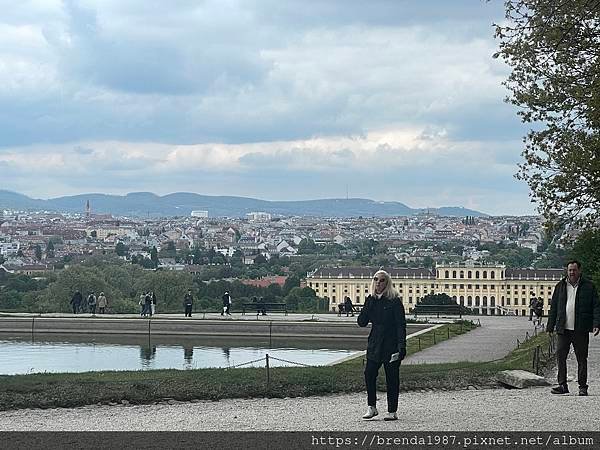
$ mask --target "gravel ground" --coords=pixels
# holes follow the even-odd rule
[[[400,420],[393,422],[384,422],[381,417],[385,411],[385,393],[379,393],[380,416],[370,422],[360,419],[366,407],[366,393],[322,397],[273,399],[229,400],[135,406],[93,406],[70,409],[24,410],[0,412],[0,431],[57,431],[92,430],[105,431],[177,431],[258,430],[315,431],[325,430],[354,431],[413,431],[422,430],[443,431],[454,430],[477,431],[555,431],[591,431],[600,429],[600,337],[590,339],[589,373],[590,377],[590,397],[577,397],[577,383],[570,382],[572,394],[564,396],[550,395],[549,387],[520,390],[495,389],[401,393],[398,413]],[[571,376],[576,373],[576,363],[572,352],[569,359],[569,372]],[[555,375],[553,371],[549,376],[553,380]]]

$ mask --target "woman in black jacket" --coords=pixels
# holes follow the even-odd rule
[[[362,418],[370,419],[378,415],[376,404],[376,381],[379,369],[383,363],[386,377],[388,412],[383,420],[397,420],[397,411],[399,392],[399,369],[400,363],[406,355],[406,324],[404,308],[397,292],[392,285],[391,277],[385,270],[379,270],[374,276],[371,287],[371,293],[367,298],[357,320],[359,326],[366,327],[370,321],[372,327],[368,338],[367,353],[367,361],[364,373],[368,397],[368,411]]]

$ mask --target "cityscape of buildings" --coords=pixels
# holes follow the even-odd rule
[[[413,216],[389,218],[339,218],[275,217],[265,212],[250,212],[243,218],[211,218],[208,211],[193,211],[190,216],[145,219],[93,214],[88,201],[81,214],[65,214],[42,212],[3,211],[0,217],[0,253],[3,271],[33,275],[58,270],[97,254],[118,253],[118,245],[127,247],[127,255],[118,255],[126,260],[151,258],[152,249],[159,253],[166,245],[177,251],[199,248],[213,251],[227,258],[238,257],[247,265],[253,265],[259,256],[267,260],[274,256],[294,258],[299,255],[302,242],[310,241],[317,245],[336,245],[341,255],[351,258],[356,252],[352,245],[360,241],[372,240],[382,245],[388,258],[407,268],[393,269],[392,274],[408,311],[426,293],[447,293],[458,303],[477,310],[480,314],[524,314],[531,292],[545,300],[561,274],[561,269],[534,270],[509,268],[486,261],[489,251],[476,249],[480,243],[512,243],[536,253],[543,240],[543,220],[538,216],[470,217],[443,217],[425,213]],[[344,295],[349,295],[356,304],[363,302],[369,287],[372,274],[368,268],[333,268],[323,267],[308,274],[302,284],[313,288],[319,297],[327,299],[331,310],[335,310]],[[159,257],[155,269],[186,271],[193,274],[199,271],[199,263],[172,257]],[[461,242],[461,254],[436,249],[434,243]],[[282,285],[286,279],[280,276],[275,282]],[[423,263],[428,260],[436,263],[428,268]],[[257,285],[272,282],[262,279]],[[433,245],[415,245],[428,242]]]

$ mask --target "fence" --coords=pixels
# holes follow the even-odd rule
[[[254,360],[227,367],[226,370],[254,364],[258,362],[265,361],[266,375],[266,380],[267,388],[271,387],[270,386],[271,375],[270,372],[271,365],[270,364],[270,360],[274,360],[305,367],[311,367],[311,365],[293,361],[283,359],[271,356],[267,353],[264,358],[261,358]]]
[[[286,360],[272,356],[267,353],[264,358],[261,358],[246,362],[229,366],[225,370],[247,366],[265,361],[266,377],[267,389],[270,385],[271,377],[271,366],[270,361],[273,360],[280,361],[285,363],[303,367],[312,367],[311,365],[295,361]],[[472,320],[467,321],[463,320],[453,323],[448,323],[446,329],[440,333],[434,328],[433,330],[428,329],[423,330],[432,337],[433,345],[437,344],[437,337],[441,335],[447,339],[450,339],[451,330],[450,325],[459,325],[460,329],[460,334],[464,333],[465,328],[469,331],[481,325],[481,324],[478,318],[478,325]],[[413,337],[408,336],[410,340],[417,342],[417,345],[419,352],[422,348],[421,336],[418,335]],[[364,367],[365,360],[363,357],[362,362]],[[426,341],[431,342],[429,338]]]
[[[547,345],[538,345],[533,348],[532,355],[532,370],[537,375],[541,375],[548,362],[553,358],[556,352],[556,335],[552,334]],[[524,341],[516,340],[517,346],[517,350],[523,344],[532,338],[538,336],[538,330],[536,326],[532,335],[526,332]]]

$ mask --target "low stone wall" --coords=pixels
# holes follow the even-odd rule
[[[113,334],[160,335],[233,336],[276,337],[296,338],[366,339],[371,327],[361,328],[354,323],[274,321],[255,321],[175,319],[122,319],[100,318],[64,318],[42,317],[1,317],[0,322],[0,333],[65,334]],[[410,334],[418,331],[426,326],[409,324],[407,332]]]

